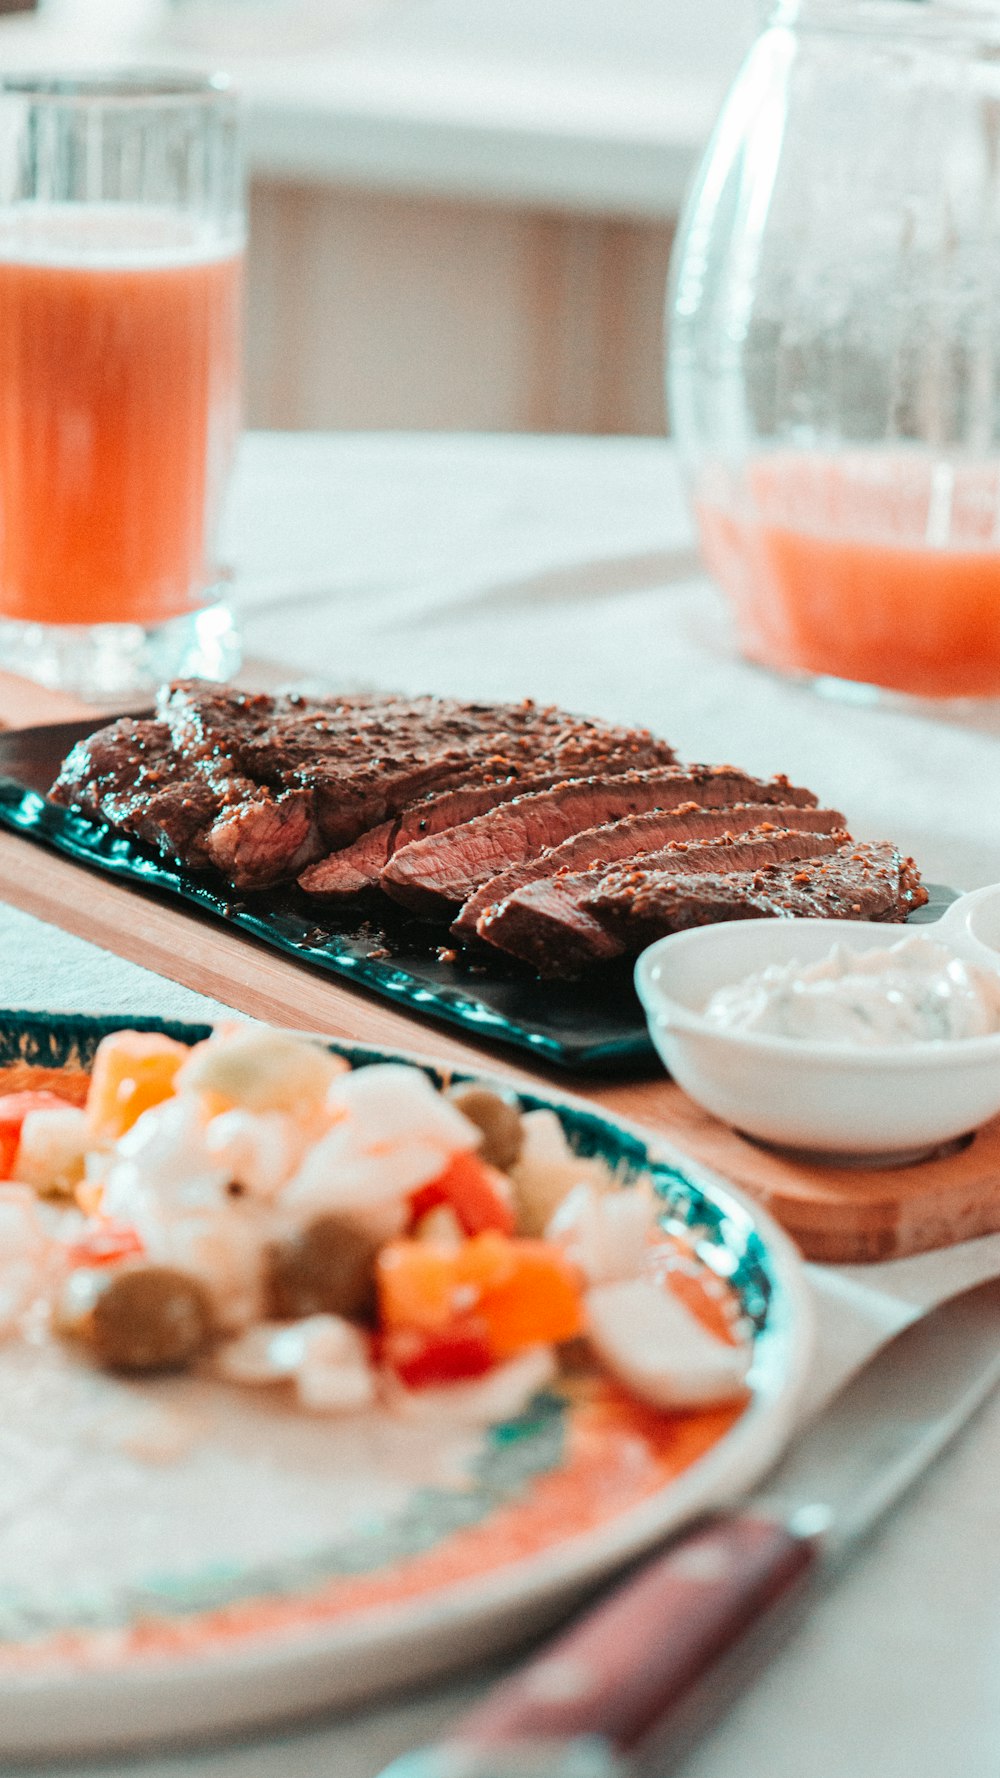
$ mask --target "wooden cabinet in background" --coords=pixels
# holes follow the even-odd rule
[[[270,428],[391,428],[656,434],[664,430],[662,315],[671,233],[669,225],[302,184],[259,180],[252,186],[248,294],[247,423]]]

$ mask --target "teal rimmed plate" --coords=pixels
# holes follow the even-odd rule
[[[599,1154],[626,1174],[649,1172],[662,1199],[664,1230],[691,1245],[698,1265],[736,1291],[754,1346],[748,1405],[671,1418],[633,1404],[585,1366],[539,1394],[517,1418],[475,1429],[440,1414],[406,1421],[380,1408],[334,1421],[310,1419],[267,1391],[243,1392],[199,1376],[130,1383],[97,1373],[56,1342],[8,1340],[0,1350],[0,1754],[33,1756],[214,1733],[350,1702],[504,1650],[559,1616],[588,1588],[698,1514],[747,1489],[775,1459],[788,1435],[805,1376],[811,1318],[795,1249],[765,1215],[718,1179],[626,1124],[555,1093],[520,1093],[523,1109],[554,1109],[578,1153]],[[207,1036],[208,1027],[157,1020],[0,1012],[0,1067],[87,1068],[100,1039],[113,1028],[155,1029],[190,1044]],[[331,1043],[355,1068],[386,1060],[415,1061],[440,1084],[455,1073],[409,1056]]]

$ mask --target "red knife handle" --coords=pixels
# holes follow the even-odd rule
[[[629,1578],[508,1679],[449,1731],[448,1740],[466,1745],[495,1745],[513,1740],[538,1741],[598,1734],[620,1753],[635,1748],[761,1615],[803,1583],[819,1561],[819,1539],[798,1535],[776,1519],[733,1514],[708,1522]]]

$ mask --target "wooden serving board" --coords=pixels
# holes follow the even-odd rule
[[[913,1166],[872,1171],[812,1165],[761,1149],[697,1107],[665,1077],[605,1083],[512,1063],[506,1049],[467,1041],[371,998],[189,908],[167,903],[76,864],[13,834],[0,831],[0,896],[13,906],[245,1014],[279,1025],[442,1058],[453,1065],[502,1071],[513,1081],[551,1084],[661,1133],[691,1157],[712,1168],[764,1205],[813,1261],[849,1263],[903,1256],[1000,1230],[1000,1119],[985,1127],[964,1151]],[[23,726],[78,716],[85,707],[0,673],[0,725]]]
[[[515,1081],[548,1083],[587,1098],[618,1115],[659,1131],[687,1154],[715,1170],[765,1206],[796,1240],[807,1258],[827,1262],[862,1262],[898,1257],[1000,1230],[1000,1118],[989,1125],[960,1153],[908,1167],[870,1171],[805,1164],[759,1148],[696,1107],[678,1087],[662,1077],[642,1081],[594,1083],[512,1064],[506,1050],[468,1043],[312,971],[215,922],[99,876],[11,834],[0,832],[0,894],[8,903],[245,1014],[280,1025],[437,1056],[459,1066],[498,1069]]]
[[[656,1094],[656,1124],[686,1153],[718,1172],[763,1205],[794,1238],[807,1259],[830,1263],[862,1263],[902,1257],[1000,1231],[1000,1117],[983,1127],[968,1144],[953,1152],[906,1166],[873,1168],[835,1166],[786,1157],[744,1138],[693,1103],[680,1088],[668,1082],[653,1088],[622,1089]],[[613,1089],[601,1098],[626,1115],[631,1115]]]
[[[5,672],[0,672],[0,728],[32,727],[74,719],[91,714],[93,708],[70,694],[52,691]]]

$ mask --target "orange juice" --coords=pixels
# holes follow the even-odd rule
[[[213,532],[237,433],[242,259],[238,246],[207,243],[184,218],[110,205],[24,206],[18,220],[0,225],[0,617],[48,624],[159,623],[196,608],[213,576]]]
[[[840,456],[782,453],[752,461],[739,482],[708,477],[695,504],[706,563],[732,600],[742,646],[749,657],[776,667],[877,685],[924,697],[987,697],[1000,695],[1000,465],[947,466],[913,454],[846,452]]]

